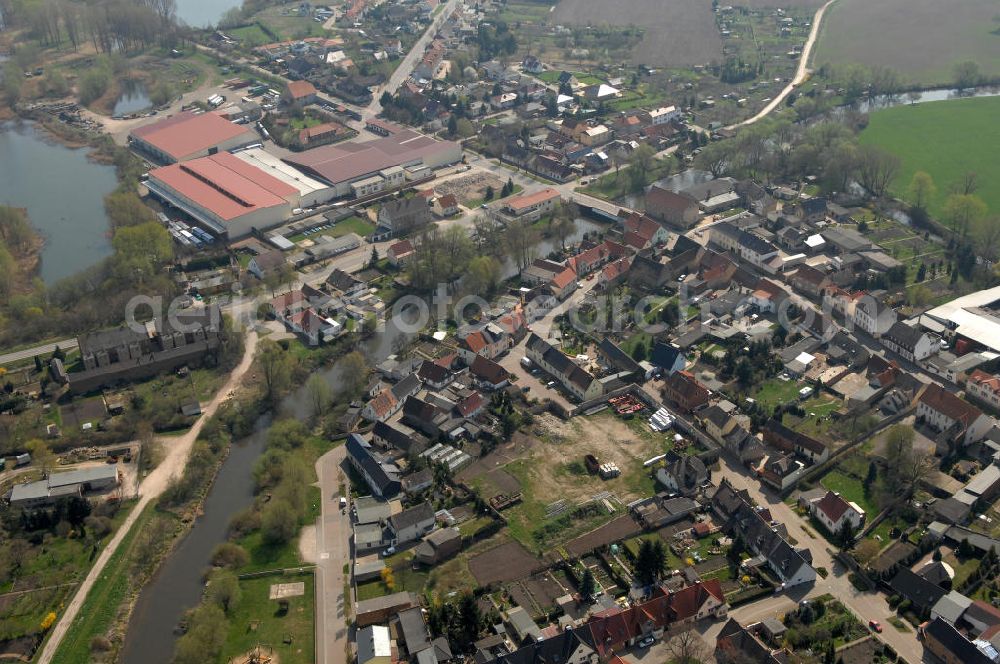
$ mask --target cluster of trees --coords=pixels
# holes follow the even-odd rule
[[[884,488],[887,500],[899,497],[910,497],[918,485],[924,479],[935,469],[932,456],[929,452],[917,449],[913,445],[915,433],[912,427],[902,424],[893,425],[886,433],[885,439],[886,472],[884,478]]]
[[[797,125],[786,119],[775,119],[756,123],[742,130],[734,139],[709,143],[696,160],[696,165],[718,176],[725,175],[756,178],[769,183],[775,178],[788,178],[804,173],[816,174],[825,193],[846,192],[852,183],[857,183],[877,199],[883,196],[900,169],[900,158],[876,146],[858,144],[855,132],[848,126],[839,122],[827,121],[805,126]]]
[[[500,21],[493,23],[484,22],[479,24],[476,42],[479,52],[479,61],[484,62],[501,56],[508,57],[514,55],[517,50],[517,39],[507,23]]]
[[[783,366],[779,357],[772,354],[771,344],[767,339],[750,343],[746,348],[732,349],[727,349],[720,366],[720,377],[726,379],[735,377],[743,387],[748,387],[776,374],[780,371]]]
[[[295,419],[284,419],[274,423],[268,432],[266,450],[254,466],[255,483],[258,494],[266,494],[272,497],[259,509],[260,529],[264,541],[271,545],[280,545],[289,543],[297,534],[308,507],[307,487],[315,481],[314,475],[296,451],[304,445],[308,437],[308,431],[303,423]]]
[[[450,602],[433,602],[428,610],[427,621],[431,634],[435,637],[446,635],[453,649],[466,653],[473,651],[473,645],[482,631],[500,619],[494,610],[487,614],[483,614],[474,595],[467,593],[456,601]]]
[[[654,540],[643,539],[637,553],[634,570],[636,579],[644,586],[651,585],[664,576],[666,570],[667,556],[664,543],[658,538]]]
[[[19,277],[19,269],[16,257],[24,255],[32,246],[35,236],[28,222],[24,210],[7,206],[0,206],[0,296],[8,296],[16,287]]]
[[[75,51],[89,41],[99,53],[132,53],[155,45],[174,46],[178,37],[175,0],[101,0],[97,2],[79,2],[75,0],[43,0],[39,2],[20,2],[16,0],[0,0],[0,11],[9,27],[23,27],[30,37],[47,47],[70,45]]]

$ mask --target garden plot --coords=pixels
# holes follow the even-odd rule
[[[508,542],[471,558],[468,563],[470,571],[480,585],[487,585],[493,583],[516,580],[528,576],[542,567],[541,560],[532,555],[522,546],[517,542]]]

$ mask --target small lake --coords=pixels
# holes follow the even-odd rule
[[[863,113],[867,113],[898,106],[923,103],[980,97],[989,97],[1000,96],[1000,88],[994,87],[983,87],[968,91],[962,91],[955,89],[932,89],[919,92],[915,98],[911,100],[907,94],[902,94],[888,99],[882,98],[873,101],[863,100],[856,102],[853,108]],[[852,106],[845,106],[844,108],[852,108]]]
[[[103,196],[113,191],[118,184],[114,167],[93,162],[87,159],[87,149],[70,149],[52,141],[44,132],[31,122],[0,122],[0,163],[3,173],[0,179],[0,204],[27,208],[31,224],[46,239],[41,262],[41,278],[48,283],[73,275],[95,264],[110,254],[109,225],[103,203]]]
[[[130,79],[126,79],[122,85],[122,90],[121,94],[116,102],[112,113],[113,117],[118,117],[140,112],[151,108],[152,103],[147,94],[146,87],[142,82]]]
[[[218,22],[226,11],[232,8],[241,6],[241,2],[237,0],[176,0],[176,17],[191,27],[202,28],[216,26]]]

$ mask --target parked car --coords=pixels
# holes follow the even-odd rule
[[[647,648],[652,645],[655,641],[654,637],[648,636],[641,640],[637,644],[639,648]]]
[[[875,620],[869,620],[868,624],[871,629],[877,633],[882,633],[883,629],[879,621]]]

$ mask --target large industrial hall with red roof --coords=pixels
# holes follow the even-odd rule
[[[287,221],[297,209],[323,204],[341,198],[368,198],[433,176],[433,170],[462,160],[462,149],[456,142],[443,141],[409,130],[373,140],[354,140],[295,153],[276,153],[262,147],[260,136],[250,126],[233,123],[217,114],[185,111],[131,131],[128,145],[148,159],[165,165],[150,171],[145,184],[152,195],[187,214],[212,233],[230,240],[243,238],[256,231],[263,231]]]

